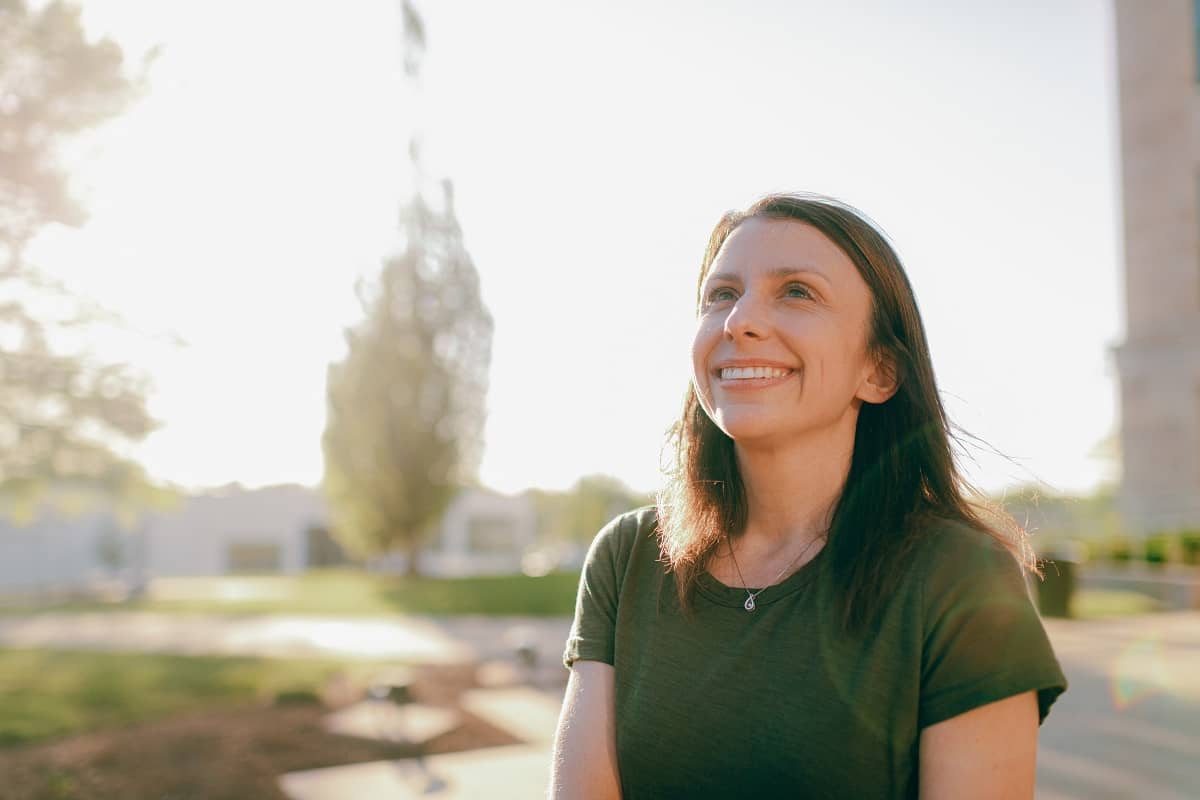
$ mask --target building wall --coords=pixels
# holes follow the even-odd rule
[[[1195,63],[1191,0],[1118,0],[1116,7],[1118,79],[1127,302],[1127,332],[1133,340],[1177,333],[1180,325],[1200,312],[1200,261],[1198,257],[1197,166]]]
[[[301,486],[287,485],[250,490],[234,486],[184,498],[177,508],[147,516],[134,531],[120,531],[111,513],[102,507],[82,516],[70,516],[47,507],[32,523],[20,527],[0,517],[0,593],[30,593],[66,591],[87,587],[112,578],[140,582],[157,577],[212,576],[236,571],[232,556],[237,550],[272,554],[269,567],[256,566],[255,571],[300,572],[308,568],[308,528],[329,525],[329,512],[318,490]],[[536,540],[536,512],[529,497],[512,497],[480,489],[461,491],[443,517],[439,533],[421,560],[422,571],[437,575],[510,574],[521,570],[523,556]],[[106,564],[102,554],[106,540],[116,540],[123,549],[123,563],[115,569]],[[402,553],[371,561],[373,569],[401,571],[406,567]]]
[[[73,516],[48,505],[29,524],[18,525],[0,516],[0,591],[12,593],[45,593],[85,588],[110,579],[141,581],[155,577],[217,575],[231,572],[230,551],[237,546],[266,547],[279,555],[271,571],[298,573],[307,567],[307,529],[314,524],[324,524],[328,514],[319,492],[302,486],[276,486],[252,491],[235,486],[185,498],[177,508],[148,515],[132,530],[122,531],[110,510],[97,498],[95,511]],[[104,549],[115,542],[122,556],[116,568],[104,562]]]
[[[275,571],[286,573],[300,572],[307,567],[306,532],[309,526],[326,524],[328,513],[318,492],[302,486],[278,486],[251,491],[233,488],[187,498],[179,509],[149,518],[145,524],[147,569],[150,575],[216,575],[234,571],[230,553],[234,547],[275,547],[279,557]]]
[[[111,574],[100,555],[101,539],[116,532],[107,513],[95,513],[73,516],[44,513],[26,525],[19,525],[5,518],[0,518],[0,591],[19,594],[68,591],[85,583],[103,580]]]
[[[523,555],[535,545],[537,534],[536,508],[527,496],[509,496],[487,490],[474,488],[461,491],[444,514],[438,535],[420,557],[419,566],[422,573],[431,575],[458,576],[485,574],[512,574],[521,571]],[[396,552],[369,562],[370,569],[389,572],[403,572],[407,566],[407,559],[404,553]]]
[[[1198,92],[1193,0],[1115,0],[1120,133],[1127,339],[1115,351],[1120,383],[1122,471],[1121,509],[1130,530],[1140,532],[1200,523],[1200,175],[1200,96]]]

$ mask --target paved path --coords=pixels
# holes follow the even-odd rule
[[[549,784],[551,755],[543,745],[513,745],[455,753],[433,755],[421,760],[411,759],[372,762],[285,774],[279,778],[280,789],[293,800],[344,800],[348,798],[390,798],[394,800],[417,800],[422,797],[437,800],[526,800],[544,797]]]
[[[551,619],[463,617],[449,618],[395,616],[378,618],[276,615],[235,616],[126,612],[48,613],[0,617],[0,646],[149,651],[189,654],[247,655],[281,657],[331,657],[428,663],[472,663],[512,656],[519,645],[532,645],[542,666],[559,662],[570,622],[557,617]]]
[[[1200,612],[1192,611],[1084,622],[1047,619],[1047,627],[1071,686],[1059,700],[1042,728],[1039,745],[1038,797],[1047,800],[1163,800],[1200,798]]]

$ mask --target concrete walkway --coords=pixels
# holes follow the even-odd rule
[[[564,619],[458,617],[446,618],[403,616],[377,618],[279,615],[235,616],[130,612],[48,613],[0,617],[0,646],[143,651],[187,654],[240,655],[275,657],[326,657],[442,664],[474,663],[512,656],[519,645],[531,646],[540,665],[559,663],[570,622]]]
[[[534,798],[543,797],[549,784],[552,739],[561,702],[561,695],[541,692],[525,687],[472,690],[463,697],[462,707],[469,712],[523,740],[525,744],[409,759],[358,764],[289,773],[278,778],[280,789],[292,800],[338,800],[363,797],[409,798],[432,797],[441,800],[474,800],[478,798]]]
[[[349,798],[389,798],[396,800],[431,798],[438,800],[527,800],[546,796],[550,774],[550,753],[546,748],[535,745],[515,745],[455,753],[433,755],[421,760],[379,761],[286,774],[279,779],[280,789],[292,800],[345,800]]]
[[[1165,613],[1101,621],[1046,620],[1046,625],[1071,687],[1055,705],[1040,732],[1038,760],[1038,797],[1047,800],[1193,800],[1200,796],[1200,611]]]

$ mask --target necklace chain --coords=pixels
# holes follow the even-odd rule
[[[747,592],[747,598],[743,605],[747,612],[753,612],[756,608],[755,598],[772,585],[779,581],[813,546],[816,542],[824,539],[822,535],[815,536],[797,556],[793,559],[767,584],[758,590],[752,592],[747,585],[739,567],[731,542],[727,534],[727,544],[738,576],[743,585],[743,589]],[[827,533],[826,529],[817,533],[822,534]]]

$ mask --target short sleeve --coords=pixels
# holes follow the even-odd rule
[[[593,660],[614,664],[614,645],[619,589],[619,535],[624,517],[618,517],[603,528],[595,537],[588,551],[579,582],[573,622],[562,659],[569,670],[576,660]]]
[[[1004,546],[986,534],[969,530],[956,530],[940,538],[922,589],[924,628],[919,724],[921,729],[983,705],[1032,690],[1037,691],[1040,725],[1052,704],[1068,685],[1029,593],[1021,567]]]

